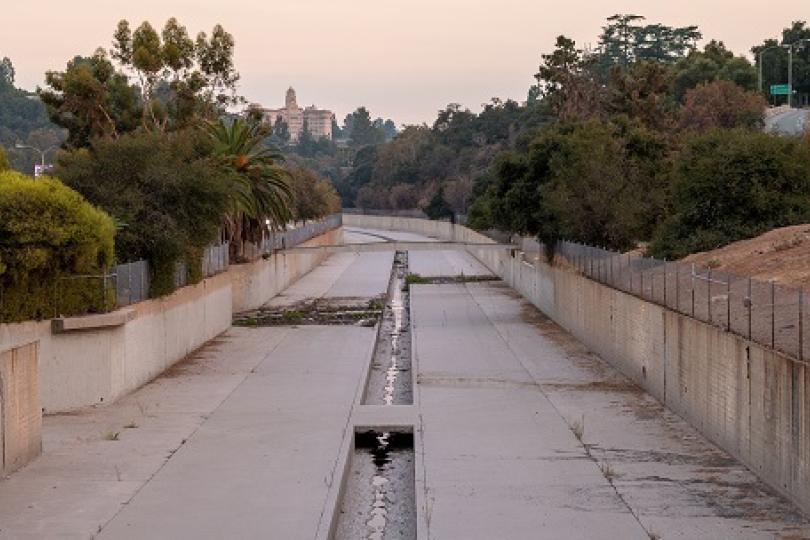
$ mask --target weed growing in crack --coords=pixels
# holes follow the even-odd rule
[[[610,463],[606,462],[600,462],[598,465],[603,475],[608,481],[612,483],[614,479],[618,477],[618,473],[613,468]]]
[[[294,323],[299,322],[303,319],[304,315],[301,311],[293,310],[283,312],[283,317],[284,321]]]
[[[585,424],[584,413],[579,420],[574,420],[571,424],[571,429],[573,433],[579,442],[582,442],[584,434],[585,428]]]
[[[429,283],[430,280],[424,277],[417,273],[409,273],[405,278],[405,285],[420,284],[424,284]]]
[[[116,431],[110,431],[109,433],[108,431],[104,438],[109,441],[117,441],[119,440],[120,432]]]

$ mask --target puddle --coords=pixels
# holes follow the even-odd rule
[[[409,293],[406,281],[408,266],[407,252],[398,251],[395,255],[385,305],[382,311],[382,318],[370,368],[368,383],[362,404],[367,405],[408,405],[413,403],[413,386],[411,370],[411,349]]]
[[[355,447],[351,461],[334,539],[342,540],[412,540],[416,538],[415,476],[413,438],[413,433],[369,431],[355,434]]]

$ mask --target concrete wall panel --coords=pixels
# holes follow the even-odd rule
[[[0,427],[0,472],[7,474],[20,468],[41,453],[42,443],[42,412],[40,406],[40,398],[38,356],[38,342],[33,342],[0,353]]]

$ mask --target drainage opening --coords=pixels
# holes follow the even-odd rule
[[[355,433],[355,444],[334,537],[339,540],[359,539],[378,540],[412,540],[416,538],[414,443],[413,433],[371,430]]]
[[[408,253],[399,250],[395,255],[385,303],[370,368],[368,381],[362,404],[367,405],[408,405],[413,403],[413,383],[411,369],[411,349],[409,292],[406,282],[408,271]]]

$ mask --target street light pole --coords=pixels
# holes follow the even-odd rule
[[[769,50],[781,48],[781,45],[774,45],[765,48],[758,53],[758,85],[760,93],[763,93],[763,54]]]
[[[14,148],[21,149],[28,149],[36,151],[40,155],[40,159],[41,171],[44,172],[45,168],[45,157],[48,152],[56,148],[56,146],[51,146],[43,150],[31,145],[25,145],[20,143],[16,143]]]
[[[788,85],[789,89],[788,98],[788,106],[792,108],[793,84],[793,50],[797,45],[801,45],[804,43],[810,42],[810,38],[803,38],[786,45],[782,45],[788,48],[789,53],[788,62]]]

